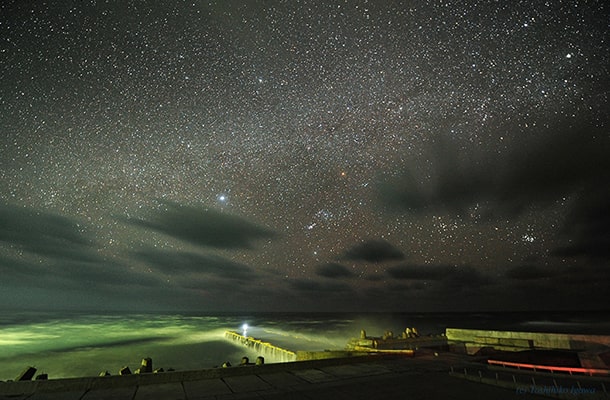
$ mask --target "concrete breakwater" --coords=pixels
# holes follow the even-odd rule
[[[579,351],[590,350],[596,350],[601,347],[606,348],[610,348],[610,336],[594,335],[570,334],[531,332],[505,331],[447,328],[446,331],[446,337],[449,342],[463,343],[466,347],[469,353],[473,353],[484,347],[492,347],[499,350],[518,351],[529,349],[559,349]]]
[[[233,331],[225,331],[225,338],[240,345],[252,348],[255,352],[271,362],[289,362],[298,360],[295,352],[281,348],[270,343],[251,337],[245,336]]]
[[[236,332],[230,331],[225,331],[225,338],[232,341],[237,344],[251,348],[258,354],[262,355],[265,359],[275,362],[309,361],[316,360],[346,358],[364,356],[368,356],[372,354],[399,354],[413,356],[413,350],[380,350],[368,348],[352,348],[331,350],[309,351],[298,350],[293,352],[293,351],[281,348],[270,343],[252,337],[244,336]]]
[[[467,354],[475,354],[483,349],[490,349],[514,352],[541,350],[559,350],[573,353],[577,356],[580,367],[588,369],[590,373],[608,373],[609,366],[607,362],[606,354],[610,354],[610,336],[604,335],[593,335],[571,334],[528,332],[482,330],[447,328],[446,333],[447,340],[456,348],[460,345]],[[499,361],[497,363],[504,366],[512,363]],[[523,367],[529,363],[522,364]]]

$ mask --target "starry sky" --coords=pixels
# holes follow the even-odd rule
[[[436,311],[606,309],[610,282],[610,251],[609,13],[604,1],[273,1],[53,1],[7,0],[0,4],[0,298],[3,307],[31,309],[246,311]]]

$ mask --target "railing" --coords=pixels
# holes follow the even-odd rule
[[[610,370],[602,369],[571,367],[552,366],[510,362],[495,360],[488,360],[488,364],[493,365],[499,365],[503,367],[510,367],[520,369],[532,370],[533,372],[539,371],[562,372],[566,372],[572,375],[573,373],[589,375],[591,376],[595,375],[610,376]]]
[[[556,374],[528,369],[519,370],[515,368],[511,368],[491,370],[482,365],[478,366],[471,365],[458,367],[451,366],[449,374],[454,377],[513,390],[518,394],[532,394],[566,400],[573,400],[577,394],[581,399],[602,400],[610,399],[610,394],[606,386],[608,382],[607,377],[580,375]]]

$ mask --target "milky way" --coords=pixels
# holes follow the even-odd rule
[[[421,310],[565,308],[598,308],[610,284],[608,125],[608,10],[604,2],[368,2],[264,1],[154,3],[133,1],[40,3],[6,0],[0,7],[0,254],[2,302],[9,306],[156,309],[302,310],[385,309]]]

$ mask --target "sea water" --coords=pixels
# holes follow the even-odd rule
[[[361,328],[371,336],[380,336],[389,329],[398,335],[407,327],[416,327],[421,335],[440,334],[448,327],[565,333],[610,334],[610,312],[498,313],[373,313],[367,314],[345,313],[257,313],[205,315],[183,314],[96,314],[69,312],[5,312],[0,315],[0,380],[14,380],[24,368],[32,366],[51,378],[96,376],[104,370],[114,375],[125,365],[135,372],[144,357],[153,358],[153,368],[187,370],[217,367],[227,361],[236,366],[244,356],[253,361],[258,355],[253,350],[225,339],[224,332],[230,330],[251,336],[289,350],[332,350],[343,349],[350,338],[359,336]],[[267,363],[277,361],[266,358]]]

